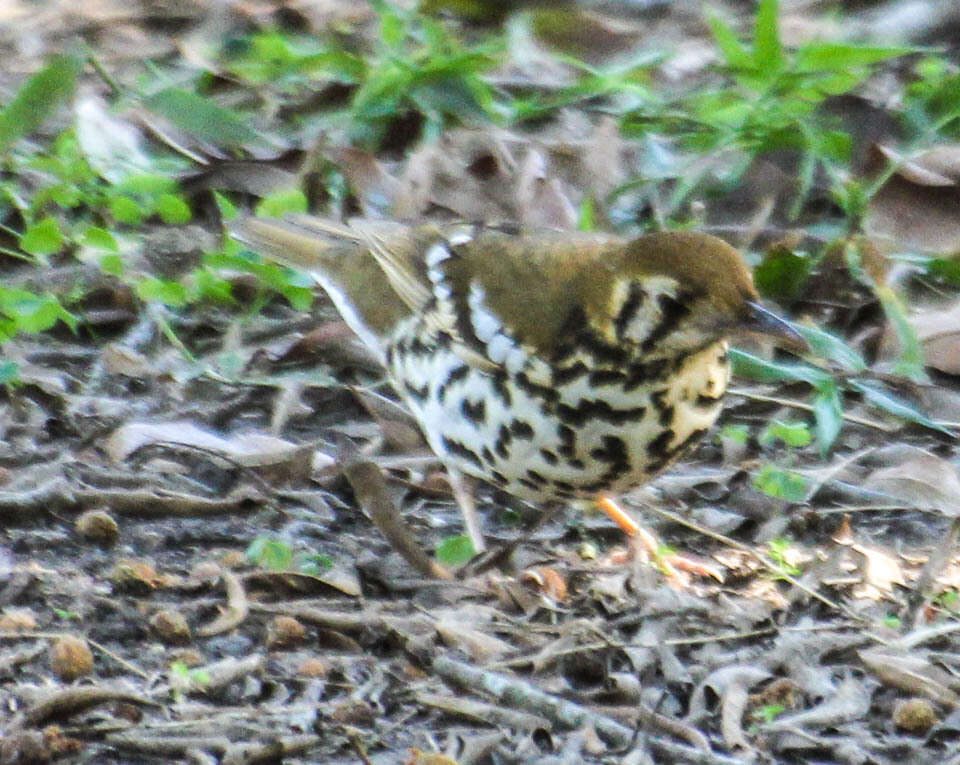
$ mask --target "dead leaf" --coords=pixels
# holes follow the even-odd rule
[[[555,568],[544,566],[524,570],[519,576],[520,581],[532,588],[555,603],[560,603],[566,600],[568,591],[565,579]]]
[[[861,584],[854,588],[854,597],[878,600],[891,595],[895,585],[907,586],[902,567],[898,559],[881,548],[860,544],[853,544],[851,550],[863,556],[865,560]]]
[[[960,218],[957,214],[960,205],[960,144],[951,144],[937,147],[909,159],[892,148],[876,145],[871,165],[879,169],[888,161],[899,162],[897,170],[871,199],[864,222],[865,230],[869,236],[889,240],[902,249],[945,254],[960,253]]]
[[[886,493],[904,502],[909,506],[927,510],[935,510],[949,517],[957,517],[960,512],[960,479],[955,466],[947,460],[918,449],[914,454],[898,465],[880,469],[869,475],[863,484],[865,488]]]
[[[481,629],[467,623],[462,615],[458,616],[448,615],[437,620],[434,625],[435,630],[445,644],[460,649],[477,661],[482,663],[508,655],[514,651],[513,646]]]
[[[548,176],[546,161],[542,154],[530,147],[517,179],[516,196],[516,205],[519,218],[523,225],[530,228],[551,228],[571,230],[576,228],[577,220],[576,210],[566,195],[558,178]]]
[[[879,647],[860,651],[859,655],[865,666],[884,683],[914,695],[921,695],[938,703],[960,708],[960,695],[950,687],[956,685],[956,680],[943,670],[933,664],[924,656],[913,653],[902,653],[886,647]]]
[[[370,217],[383,217],[394,204],[401,185],[399,181],[387,172],[383,164],[368,152],[350,147],[343,147],[334,151],[332,157],[339,166],[345,177],[358,199],[364,215]]]
[[[833,695],[808,710],[789,715],[785,715],[763,726],[762,730],[769,731],[791,729],[834,727],[864,718],[870,710],[871,694],[862,679],[850,677],[841,682]]]

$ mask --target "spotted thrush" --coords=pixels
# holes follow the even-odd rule
[[[265,257],[309,273],[323,287],[350,328],[380,357],[435,452],[447,468],[475,550],[485,549],[471,495],[461,474],[483,479],[519,498],[535,502],[596,501],[628,530],[635,530],[608,498],[651,480],[704,435],[718,417],[729,378],[728,336],[742,331],[780,336],[795,346],[800,338],[788,324],[762,307],[747,266],[736,250],[714,236],[689,232],[654,233],[630,239],[597,233],[543,231],[527,233],[469,224],[409,226],[394,222],[355,220],[343,225],[300,215],[283,221],[245,218],[230,225],[232,234]]]

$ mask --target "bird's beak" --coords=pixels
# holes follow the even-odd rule
[[[798,352],[810,351],[810,347],[804,337],[786,320],[755,302],[748,302],[748,316],[738,329],[745,334],[760,336],[760,339],[767,339],[773,341],[775,345],[789,351]]]

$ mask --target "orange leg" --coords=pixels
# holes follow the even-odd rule
[[[636,522],[622,507],[609,496],[602,496],[596,500],[597,506],[618,525],[630,539],[632,543],[638,544],[664,571],[666,575],[674,579],[680,579],[678,571],[682,571],[702,577],[712,577],[722,582],[723,577],[719,570],[702,562],[677,554],[663,554],[660,549],[660,544],[656,536]]]

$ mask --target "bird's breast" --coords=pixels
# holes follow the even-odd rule
[[[718,416],[729,377],[726,342],[719,342],[688,356],[672,359],[640,358],[617,367],[592,365],[589,356],[567,358],[563,366],[549,364],[531,353],[520,370],[477,368],[421,324],[397,333],[388,353],[391,374],[435,452],[450,466],[488,481],[517,497],[537,501],[594,497],[602,493],[619,493],[642,483],[669,465],[710,428]]]

